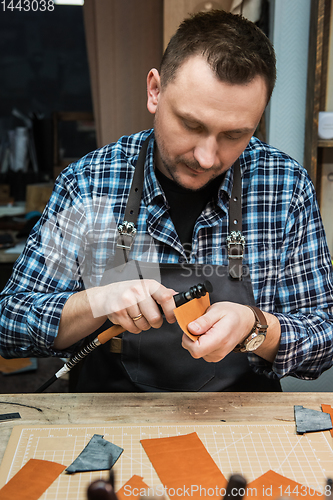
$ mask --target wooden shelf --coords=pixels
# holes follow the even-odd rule
[[[323,148],[329,148],[333,147],[333,140],[323,140],[318,138],[318,122],[319,110],[326,110],[326,95],[327,81],[329,36],[330,34],[330,16],[333,0],[311,0],[310,35],[309,42],[308,80],[307,95],[304,164],[314,184],[319,198],[321,191],[322,152]]]
[[[327,140],[319,139],[318,142],[318,147],[321,148],[332,148],[333,146],[333,139]]]

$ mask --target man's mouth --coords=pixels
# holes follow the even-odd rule
[[[185,166],[192,172],[197,175],[200,175],[206,172],[205,170],[200,170],[194,169],[187,164],[185,162]]]

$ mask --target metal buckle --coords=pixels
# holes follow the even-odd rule
[[[133,222],[129,222],[125,221],[123,223],[118,226],[119,237],[118,238],[117,243],[117,247],[125,249],[130,250],[134,240],[134,238],[137,232],[137,230]]]
[[[228,250],[228,258],[235,259],[242,259],[243,257],[245,246],[245,238],[242,234],[241,231],[232,231],[226,238]],[[233,255],[232,250],[236,250],[236,251]]]

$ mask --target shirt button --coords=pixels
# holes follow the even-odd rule
[[[186,262],[186,258],[184,256],[180,256],[178,260],[179,263],[183,263]]]

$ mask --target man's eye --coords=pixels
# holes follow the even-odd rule
[[[189,130],[194,131],[199,131],[201,127],[198,124],[185,121],[183,121],[184,126]]]
[[[228,135],[230,134],[225,134],[225,137],[230,140],[237,140],[241,138],[241,135],[234,136]]]

